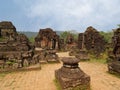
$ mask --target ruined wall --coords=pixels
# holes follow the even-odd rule
[[[70,50],[78,46],[77,45],[77,44],[72,34],[69,34],[66,39],[66,41],[65,50],[69,51]]]
[[[113,50],[111,51],[109,51],[108,56],[109,56],[108,59],[108,69],[110,73],[115,73],[120,74],[120,28],[116,29],[114,32],[114,37],[113,35],[112,40]]]
[[[79,33],[78,38],[78,47],[79,49],[83,49],[84,47],[84,33]]]
[[[114,35],[112,39],[113,43],[112,41],[113,45],[113,49],[114,47],[113,51],[114,55],[120,55],[120,28],[119,28],[114,31]]]
[[[33,55],[34,55],[34,46],[31,44],[26,36],[27,35],[22,34],[18,34],[16,31],[16,30],[15,26],[11,23],[13,22],[3,21],[5,22],[0,22],[0,34],[1,32],[0,41],[0,62],[3,62],[0,65],[0,70],[3,69],[11,69],[21,67],[23,67],[31,64]]]
[[[39,33],[38,34],[35,38],[35,47],[38,48],[52,49],[58,49],[59,47],[59,37],[56,33],[56,32],[49,28],[45,28],[47,29],[40,29]]]
[[[15,26],[11,23],[13,22],[6,21],[2,21],[1,23],[0,21],[0,33],[1,37],[8,37],[8,38],[16,35],[17,34]]]
[[[91,27],[88,27],[84,33],[84,37],[85,47],[88,51],[92,52],[97,55],[98,55],[103,52],[105,51],[105,45],[106,43],[103,36],[101,35],[100,34],[96,29],[90,26]]]

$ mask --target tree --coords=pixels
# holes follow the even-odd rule
[[[67,36],[71,33],[69,31],[65,31],[61,33],[60,36],[61,39],[65,39],[66,41]]]
[[[103,37],[104,35],[104,38],[107,43],[111,43],[112,35],[113,37],[113,32],[111,31],[107,32],[101,31],[100,33]]]
[[[120,24],[116,25],[120,28]]]
[[[76,41],[78,38],[78,33],[74,33],[70,31],[65,31],[61,33],[60,36],[60,37],[62,40],[63,38],[66,43],[67,36],[71,34],[74,38]]]

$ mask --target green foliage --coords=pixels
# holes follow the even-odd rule
[[[107,62],[108,54],[107,56],[107,51],[105,52],[100,54],[100,56],[96,58],[97,57],[92,54],[89,54],[90,58],[89,62],[94,63],[99,63],[106,64]]]
[[[10,73],[11,72],[4,72],[0,73],[0,78],[2,78],[6,76],[6,75]]]
[[[15,60],[10,60],[6,62],[6,64],[11,65],[12,65],[17,62],[13,61]]]
[[[106,72],[110,74],[111,74],[111,75],[116,77],[119,78],[120,78],[120,74],[119,74],[115,72],[109,73],[111,72]]]
[[[107,60],[106,62],[106,59],[97,59],[93,58],[91,59],[87,62],[93,63],[97,63],[106,64]]]
[[[69,31],[65,31],[61,33],[60,36],[61,39],[66,39],[68,37],[66,36],[70,34],[70,32]]]
[[[34,38],[36,37],[29,37],[29,41],[33,43],[34,43]]]
[[[104,35],[104,38],[107,43],[111,43],[112,35],[113,37],[113,32],[111,31],[106,32],[102,31],[100,33],[103,37]]]
[[[120,28],[120,24],[116,25]]]
[[[72,31],[65,31],[61,33],[60,36],[61,39],[65,39],[63,40],[66,42],[65,40],[67,39],[67,36],[71,34],[74,38],[76,41],[78,38],[78,34],[75,30],[74,32]]]
[[[0,37],[0,42],[7,40],[6,39],[2,37]]]

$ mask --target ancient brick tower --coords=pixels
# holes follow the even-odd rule
[[[90,27],[87,28],[84,34],[84,41],[85,47],[88,51],[92,52],[97,55],[98,55],[103,52],[105,51],[105,45],[106,43],[103,36],[101,35],[100,34],[96,29],[90,26]]]
[[[113,73],[117,73],[120,74],[120,28],[116,29],[114,32],[114,36],[112,38],[113,49],[111,53],[109,53],[108,64],[108,68],[109,72]]]
[[[15,26],[11,23],[13,22],[3,21],[1,22],[0,23],[0,36],[4,38],[5,37],[9,37],[7,38],[12,37],[13,37],[17,34]]]
[[[58,49],[59,47],[59,36],[55,33],[57,32],[54,32],[51,28],[47,28],[45,29],[40,29],[39,33],[38,34],[35,39],[35,47],[38,48],[52,49]]]

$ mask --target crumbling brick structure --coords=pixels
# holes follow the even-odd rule
[[[5,37],[6,39],[6,37],[10,38],[16,35],[17,34],[15,26],[11,23],[13,22],[3,21],[1,22],[0,23],[0,36],[4,38]]]
[[[90,90],[90,76],[86,75],[78,66],[79,59],[67,57],[65,57],[62,59],[63,65],[60,69],[59,69],[55,71],[55,76],[60,85],[61,86],[62,90]]]
[[[110,54],[109,52],[108,64],[108,68],[109,72],[113,73],[117,73],[120,74],[120,28],[119,28],[114,31],[114,35],[112,39],[113,46],[113,50]]]
[[[81,61],[85,61],[90,60],[90,58],[86,50],[82,49],[79,49],[77,46],[76,48],[72,48],[69,53],[70,56],[74,56],[80,60]]]
[[[75,47],[77,47],[77,44],[72,34],[68,34],[67,39],[66,37],[66,41],[65,50],[69,50],[68,51]]]
[[[84,45],[84,33],[79,33],[78,38],[78,48],[80,49],[84,49],[85,48]]]
[[[35,39],[35,47],[37,48],[50,49],[59,49],[59,36],[57,35],[55,31],[54,32],[51,28],[48,28],[44,29],[40,29],[40,30],[38,34]]]
[[[96,29],[91,26],[89,27],[88,27],[84,33],[84,41],[85,47],[88,51],[93,53],[97,55],[101,55],[99,54],[105,51],[105,47],[106,43],[103,36],[101,35],[100,34]]]
[[[37,49],[39,50],[35,50],[35,52],[36,54],[34,55],[38,55],[39,61],[41,63],[58,63],[59,62],[59,58],[57,54],[56,55],[56,50],[47,49],[49,50],[43,49]]]
[[[21,67],[27,66],[31,64],[32,62],[32,58],[34,54],[33,49],[34,51],[34,46],[30,43],[27,37],[23,34],[19,34],[16,32],[16,28],[15,27],[12,23],[13,22],[9,22],[5,21],[4,22],[0,22],[0,62],[3,62],[0,66],[1,67],[4,69],[9,69],[7,68],[11,69]]]
[[[47,50],[45,54],[45,58],[48,63],[51,62],[59,62],[59,58],[58,55],[57,55],[55,50]]]
[[[69,34],[66,39],[66,43],[69,44],[73,44],[74,42],[74,38],[72,34]]]

